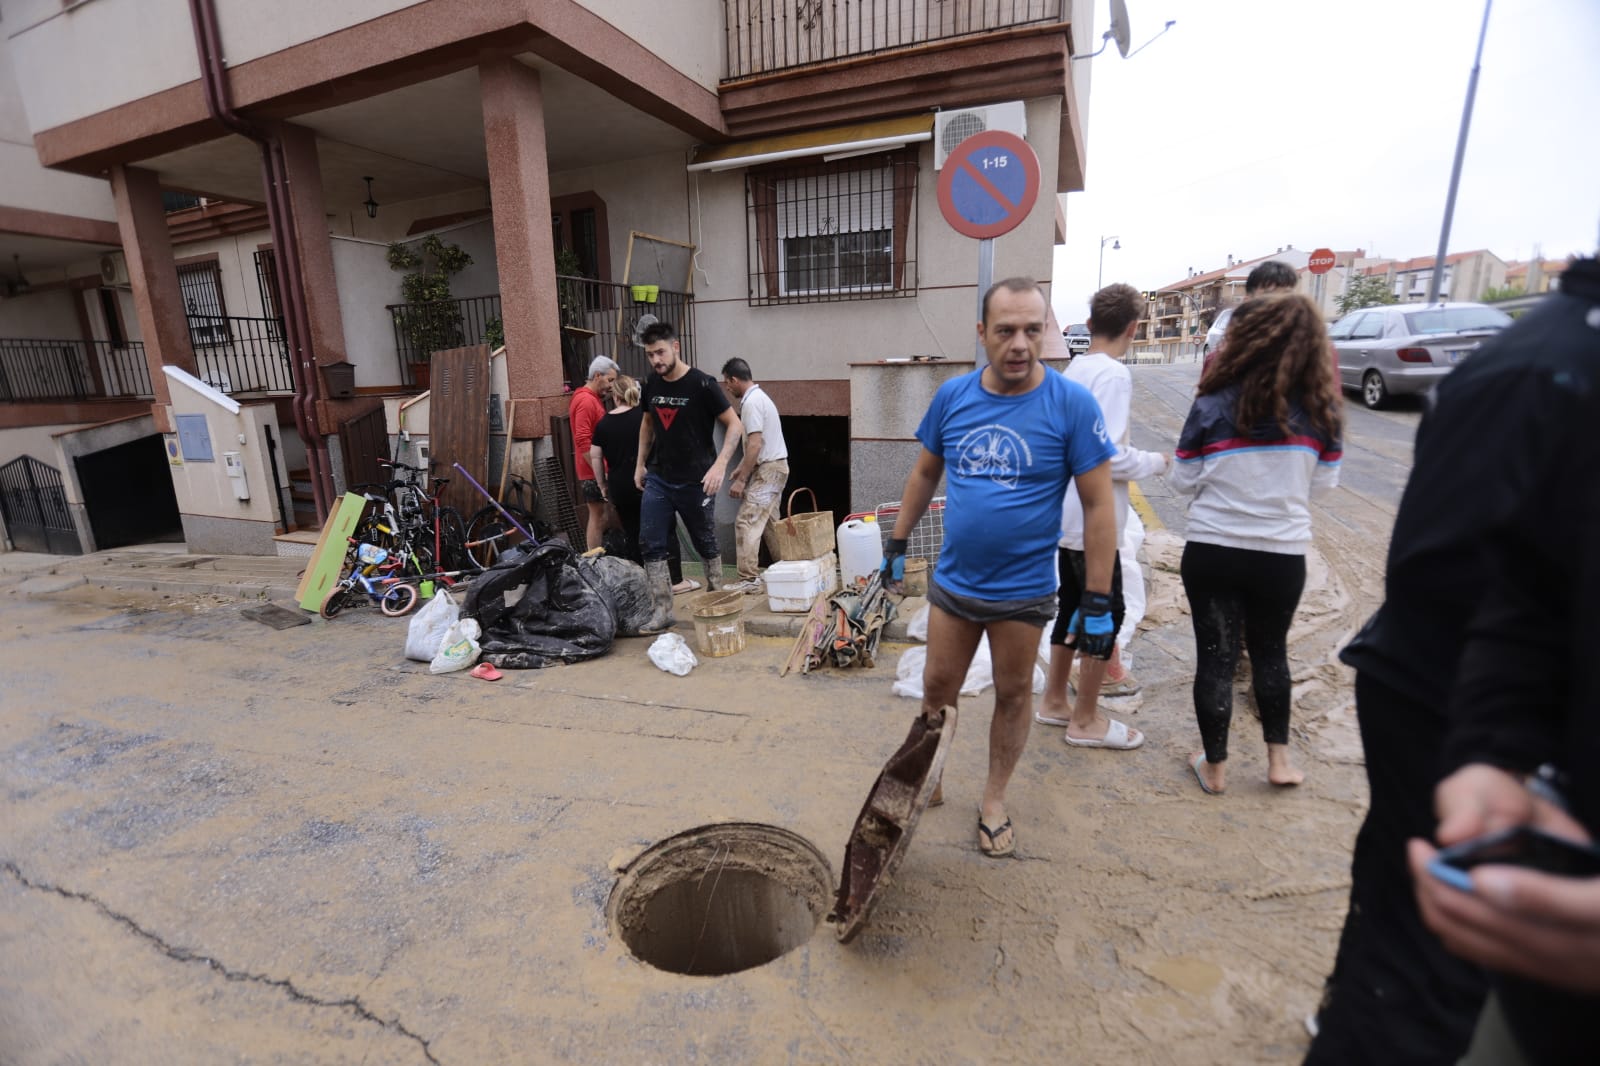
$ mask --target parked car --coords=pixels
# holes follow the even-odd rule
[[[1233,306],[1222,310],[1217,316],[1208,330],[1203,341],[1201,354],[1203,359],[1219,348],[1225,335],[1228,325],[1234,310]]]
[[[1076,324],[1067,327],[1063,332],[1070,356],[1075,357],[1086,353],[1090,345],[1090,332],[1086,324]]]
[[[1365,405],[1373,409],[1385,407],[1391,396],[1424,392],[1436,384],[1477,349],[1483,340],[1510,325],[1513,320],[1503,312],[1478,303],[1456,302],[1429,304],[1401,304],[1367,308],[1347,314],[1332,325],[1329,332],[1336,352],[1339,381],[1343,388],[1358,390]]]

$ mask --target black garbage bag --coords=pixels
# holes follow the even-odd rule
[[[650,619],[653,613],[647,577],[643,567],[630,560],[613,554],[579,558],[579,566],[594,582],[606,596],[616,620],[616,632],[618,636],[635,636]]]
[[[535,669],[557,664],[577,662],[604,655],[611,647],[617,630],[616,619],[606,595],[565,544],[552,541],[507,556],[472,582],[462,605],[462,616],[475,618],[481,628],[481,659],[503,669]]]

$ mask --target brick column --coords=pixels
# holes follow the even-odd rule
[[[544,397],[544,404],[520,403],[511,435],[522,438],[546,436],[549,414],[566,414],[556,282],[542,91],[538,73],[507,57],[484,63],[479,69],[509,383],[510,399],[527,400]]]
[[[122,247],[125,255],[154,394],[154,413],[159,429],[171,431],[167,408],[171,401],[162,365],[179,367],[198,377],[197,363],[191,341],[166,218],[155,173],[139,168],[115,163],[110,174]]]

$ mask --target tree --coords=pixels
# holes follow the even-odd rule
[[[1367,307],[1391,304],[1398,302],[1387,279],[1382,276],[1375,275],[1359,277],[1349,282],[1344,292],[1338,297],[1336,305],[1341,315]]]

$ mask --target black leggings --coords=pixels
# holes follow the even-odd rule
[[[1243,635],[1248,642],[1256,698],[1266,744],[1288,743],[1291,685],[1285,641],[1305,583],[1305,557],[1191,542],[1185,546],[1180,573],[1190,605],[1198,655],[1192,697],[1207,762],[1225,762],[1233,698],[1233,677]]]

